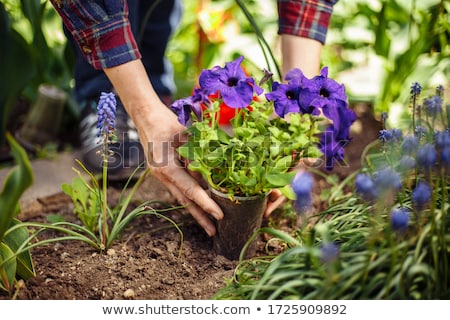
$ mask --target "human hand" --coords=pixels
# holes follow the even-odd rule
[[[147,158],[147,162],[151,170],[152,174],[162,182],[181,205],[185,206],[186,208],[194,218],[203,228],[209,236],[215,235],[216,231],[214,224],[210,218],[210,215],[219,221],[223,216],[222,210],[210,197],[193,174],[188,171],[185,164],[181,160],[176,150],[181,145],[186,142],[186,137],[183,132],[185,129],[177,120],[173,113],[164,106],[164,109],[157,113],[152,112],[151,119],[153,127],[147,129],[141,129],[139,132],[142,144]]]

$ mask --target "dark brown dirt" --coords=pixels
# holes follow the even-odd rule
[[[153,216],[146,216],[134,221],[125,231],[122,238],[117,240],[109,251],[102,253],[85,244],[77,241],[58,242],[34,248],[32,254],[36,270],[36,277],[27,280],[17,294],[17,299],[80,299],[144,299],[149,300],[172,299],[210,299],[217,290],[225,285],[226,281],[232,276],[237,263],[215,254],[213,250],[212,241],[190,216],[178,211],[172,211],[167,215],[179,224],[183,234],[183,241],[178,231],[167,220]],[[343,178],[360,166],[360,156],[363,149],[368,143],[376,139],[380,126],[366,105],[355,105],[358,116],[352,135],[353,139],[347,148],[347,166],[337,167],[334,173]],[[42,221],[50,214],[62,215],[68,219],[73,219],[72,206],[69,198],[63,194],[59,194],[42,200],[39,211],[26,219]],[[147,199],[153,197],[158,200],[171,200],[162,186],[155,185],[146,194],[140,195]],[[262,234],[258,242],[258,254],[272,253],[281,250],[274,245],[268,246],[265,238]],[[276,223],[287,231],[291,228],[295,227],[295,223],[288,223],[276,213],[262,224]],[[12,298],[0,292],[0,300]],[[111,187],[110,194],[117,194],[120,190]],[[48,233],[41,237],[51,237],[55,234]],[[327,186],[321,183],[318,192]]]

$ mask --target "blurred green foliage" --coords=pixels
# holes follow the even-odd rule
[[[367,73],[367,81],[360,81],[361,86],[370,86],[376,81],[375,95],[361,97],[360,87],[347,86],[349,97],[353,99],[367,99],[374,103],[376,112],[387,111],[396,103],[403,103],[409,98],[401,88],[416,80],[428,86],[436,77],[440,77],[436,82],[446,85],[442,78],[448,79],[450,72],[450,22],[449,18],[450,2],[445,0],[340,0],[335,7],[322,60],[323,64],[329,66],[330,76],[337,77],[340,73],[366,65],[374,57],[380,61],[382,69]],[[189,95],[201,70],[233,59],[241,53],[258,68],[266,67],[278,77],[276,68],[280,59],[277,34],[277,21],[276,0],[183,0],[184,9],[182,21],[168,45],[167,55],[173,64],[178,91],[175,98]],[[71,52],[62,31],[61,20],[47,0],[3,0],[0,9],[0,40],[4,49],[0,53],[1,61],[8,61],[0,71],[4,83],[0,89],[0,146],[3,141],[6,122],[18,96],[31,100],[36,96],[38,85],[43,82],[57,84],[65,90],[70,91],[72,77]]]
[[[328,46],[324,58],[334,65],[333,72],[339,72],[367,65],[369,60],[378,59],[383,70],[369,70],[367,81],[354,88],[350,95],[356,97],[361,96],[356,90],[368,85],[380,72],[375,96],[366,97],[374,103],[376,112],[389,111],[394,104],[403,104],[410,98],[405,90],[405,86],[409,87],[415,80],[426,86],[431,86],[432,82],[445,85],[449,83],[450,69],[450,2],[445,0],[426,0],[422,1],[410,0],[340,0],[336,5],[331,21]]]
[[[0,41],[2,49],[0,55],[1,61],[7,61],[0,70],[0,76],[4,85],[0,86],[0,112],[2,119],[0,126],[0,145],[4,144],[4,134],[9,116],[19,96],[31,102],[36,98],[38,86],[43,83],[55,85],[66,91],[70,91],[70,83],[72,79],[71,54],[62,31],[61,20],[48,0],[5,0],[0,5]]]

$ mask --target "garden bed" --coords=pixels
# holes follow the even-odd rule
[[[32,255],[36,270],[36,277],[27,280],[17,294],[17,299],[146,299],[150,300],[165,299],[210,299],[217,290],[223,287],[228,279],[232,276],[238,261],[231,261],[214,253],[211,240],[189,215],[179,211],[169,211],[169,217],[179,224],[183,234],[183,240],[177,229],[166,220],[152,215],[141,217],[134,221],[125,231],[122,238],[117,240],[109,251],[102,254],[84,243],[77,241],[58,242],[32,249]],[[360,154],[367,144],[377,138],[379,125],[366,105],[358,105],[355,109],[358,115],[358,120],[354,126],[353,139],[347,148],[348,166],[335,168],[335,172],[341,179],[360,166]],[[62,193],[41,200],[42,209],[28,219],[35,221],[44,221],[49,214],[58,214],[68,220],[73,219],[71,199]],[[278,252],[283,249],[261,235],[258,241],[258,255]],[[288,232],[295,227],[295,223],[288,222],[280,216],[280,211],[276,213],[262,223],[266,225],[276,222],[277,226]],[[112,186],[110,190],[112,200],[121,189]],[[326,184],[320,182],[316,191],[318,200],[322,188],[326,188]],[[11,299],[6,294],[0,294],[0,299]],[[41,237],[53,237],[53,233],[45,233]],[[160,195],[162,190],[153,190]]]

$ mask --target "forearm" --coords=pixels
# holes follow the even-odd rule
[[[107,76],[110,80],[121,99],[123,101],[128,112],[133,119],[138,118],[142,111],[149,112],[143,108],[148,109],[148,105],[155,105],[156,108],[159,104],[159,99],[151,84],[141,61],[139,60],[135,60],[110,68],[105,68],[104,71]]]
[[[173,127],[174,132],[182,130],[182,126],[178,122],[174,113],[162,103],[152,86],[141,60],[134,60],[114,67],[103,70],[110,80],[123,103],[125,108],[135,124],[142,138],[148,142],[153,141],[155,137],[149,136],[157,133],[161,130],[153,130],[163,126],[167,129]]]
[[[306,77],[312,78],[314,76],[318,75],[320,70],[321,57],[321,53],[323,45],[319,41],[312,39],[290,35],[284,34],[281,37],[282,67],[282,72],[284,76],[290,70],[294,68],[300,68]]]
[[[326,39],[326,36],[332,13],[333,7],[337,0],[277,0],[279,17],[278,32],[281,37],[281,47],[283,60],[282,65],[283,74],[295,67],[300,68],[306,76],[310,77],[318,75],[320,67],[320,57],[323,45]]]

